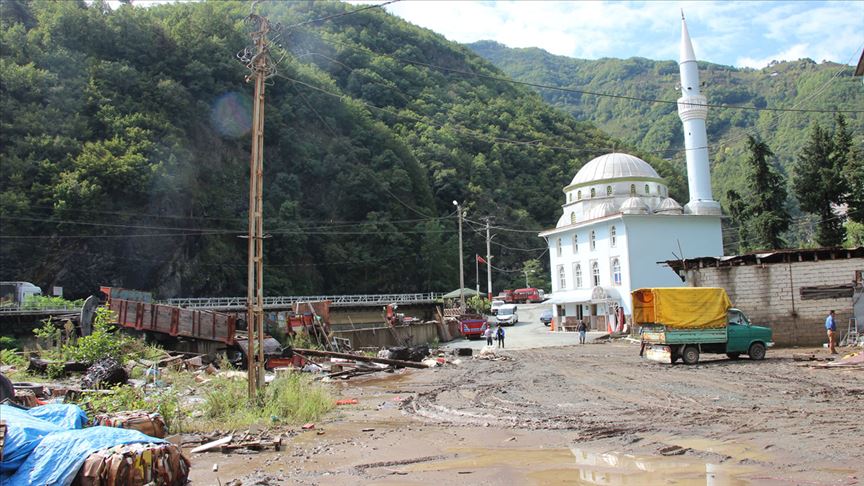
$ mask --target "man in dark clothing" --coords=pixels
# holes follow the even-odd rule
[[[581,344],[585,344],[586,337],[587,327],[584,321],[585,320],[580,320],[578,326],[577,325],[577,330],[579,333],[579,343]]]
[[[504,348],[504,344],[505,334],[504,328],[499,324],[497,328],[496,336],[497,336],[498,343],[498,347],[500,348]]]

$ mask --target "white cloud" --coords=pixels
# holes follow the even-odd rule
[[[418,25],[435,31],[454,41],[464,43],[489,39],[514,47],[539,47],[555,54],[581,58],[617,57],[624,58],[636,56],[658,59],[676,59],[678,50],[680,9],[684,9],[698,58],[718,63],[752,66],[766,60],[794,60],[802,57],[839,62],[855,61],[864,39],[860,26],[864,23],[864,2],[800,2],[698,1],[616,2],[455,1],[414,1],[407,0],[384,7],[390,12]]]

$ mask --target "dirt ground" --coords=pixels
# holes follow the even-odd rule
[[[358,398],[359,404],[339,407],[313,430],[292,432],[283,451],[250,455],[209,453],[193,456],[192,484],[226,484],[239,478],[243,484],[472,484],[504,485],[555,484],[638,485],[648,484],[705,485],[773,484],[832,485],[859,484],[864,476],[864,461],[861,454],[864,435],[864,372],[835,369],[816,369],[792,360],[792,353],[814,352],[824,356],[824,350],[771,350],[764,362],[705,356],[699,366],[665,365],[639,359],[637,345],[622,342],[508,351],[504,362],[466,358],[461,364],[426,370],[411,370],[354,379],[333,385],[342,398]]]

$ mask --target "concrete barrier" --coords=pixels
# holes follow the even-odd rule
[[[353,348],[375,347],[380,348],[396,346],[427,344],[439,339],[437,327],[433,321],[428,323],[418,324],[401,327],[395,327],[391,329],[387,327],[381,327],[351,330],[340,330],[332,332],[335,337],[349,339]]]

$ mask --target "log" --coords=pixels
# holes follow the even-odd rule
[[[359,356],[346,353],[342,353],[336,352],[294,348],[294,352],[301,355],[307,355],[325,357],[334,357],[358,361],[371,362],[396,366],[423,369],[428,367],[421,363],[401,360],[397,360],[373,357]]]

